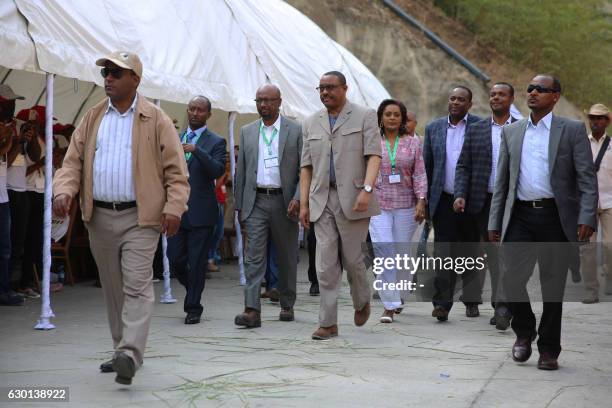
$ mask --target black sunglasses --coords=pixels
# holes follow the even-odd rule
[[[530,93],[534,91],[535,90],[539,93],[554,93],[559,92],[555,89],[551,88],[543,87],[539,85],[529,85],[527,89],[527,93]]]
[[[124,70],[125,69],[119,68],[113,68],[103,67],[100,72],[102,77],[105,78],[110,74],[113,78],[118,79],[122,77]]]

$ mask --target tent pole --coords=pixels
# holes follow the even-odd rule
[[[50,322],[50,318],[55,317],[50,305],[50,278],[51,256],[51,221],[52,187],[53,138],[53,104],[54,74],[46,73],[46,110],[45,133],[45,182],[43,232],[43,278],[42,291],[41,314],[40,318],[35,326],[35,329],[42,330],[47,330],[54,329],[55,325]]]
[[[178,302],[172,295],[170,277],[169,265],[169,261],[167,255],[167,237],[164,235],[162,235],[162,248],[163,270],[164,289],[162,294],[160,298],[160,303],[170,304]],[[159,99],[155,99],[154,102],[156,106],[161,107],[161,102]]]
[[[228,133],[230,157],[230,167],[233,187],[235,190],[235,174],[236,166],[234,150],[235,143],[234,140],[234,128],[237,112],[230,112],[228,116]],[[234,224],[236,232],[236,250],[238,257],[240,272],[240,285],[246,285],[246,281],[244,269],[242,235],[237,210],[234,213]]]
[[[78,110],[71,123],[72,123],[73,127],[79,115],[83,109],[87,102],[94,92],[96,87],[96,86],[95,82],[94,84],[87,96],[81,104]]]
[[[4,84],[4,83],[13,70],[14,69],[9,69],[0,82],[0,84]]]

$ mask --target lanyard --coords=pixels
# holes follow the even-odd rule
[[[260,134],[267,148],[268,155],[270,156],[273,154],[272,151],[272,147],[271,145],[276,136],[278,132],[276,128],[273,128],[272,133],[272,134],[269,140],[268,139],[265,134],[263,120],[260,125]]]
[[[392,172],[395,173],[396,165],[396,156],[398,147],[399,139],[399,135],[397,135],[395,139],[393,151],[391,151],[390,144],[387,138],[385,137],[386,146],[388,153],[392,169]]]

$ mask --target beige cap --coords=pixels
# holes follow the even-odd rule
[[[14,100],[19,99],[24,101],[25,97],[18,95],[15,94],[10,86],[4,84],[0,84],[0,98],[6,100]]]
[[[589,109],[588,114],[590,116],[608,116],[608,118],[612,119],[611,115],[610,114],[610,110],[604,104],[598,103],[599,104],[595,104]]]
[[[142,74],[143,68],[140,59],[137,54],[132,53],[124,51],[115,51],[106,57],[98,59],[95,64],[99,66],[104,66],[107,61],[111,62],[122,68],[131,70],[135,72],[138,77],[142,78]]]

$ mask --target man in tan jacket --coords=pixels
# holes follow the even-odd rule
[[[138,56],[128,52],[116,52],[95,62],[105,68],[101,69],[107,98],[88,111],[73,134],[62,167],[55,175],[53,209],[56,216],[63,217],[69,214],[72,200],[79,192],[83,220],[89,232],[90,244],[100,275],[115,352],[112,360],[100,366],[102,372],[117,372],[116,382],[130,385],[137,369],[141,366],[154,303],[154,292],[152,282],[152,262],[157,245],[160,231],[170,237],[176,233],[189,196],[188,176],[182,147],[171,120],[156,106],[137,93],[142,73],[142,65]]]
[[[381,146],[375,111],[352,103],[346,99],[347,86],[345,76],[337,71],[330,71],[321,77],[318,89],[325,108],[307,118],[303,125],[303,143],[300,182],[300,221],[305,228],[309,228],[311,222],[316,223],[315,233],[317,242],[316,263],[321,299],[320,304],[319,327],[311,337],[316,340],[323,340],[337,336],[337,300],[342,278],[342,269],[346,269],[355,311],[354,322],[356,326],[363,326],[370,316],[370,289],[363,258],[362,245],[367,239],[370,217],[381,213],[372,187],[376,180],[381,162]]]

